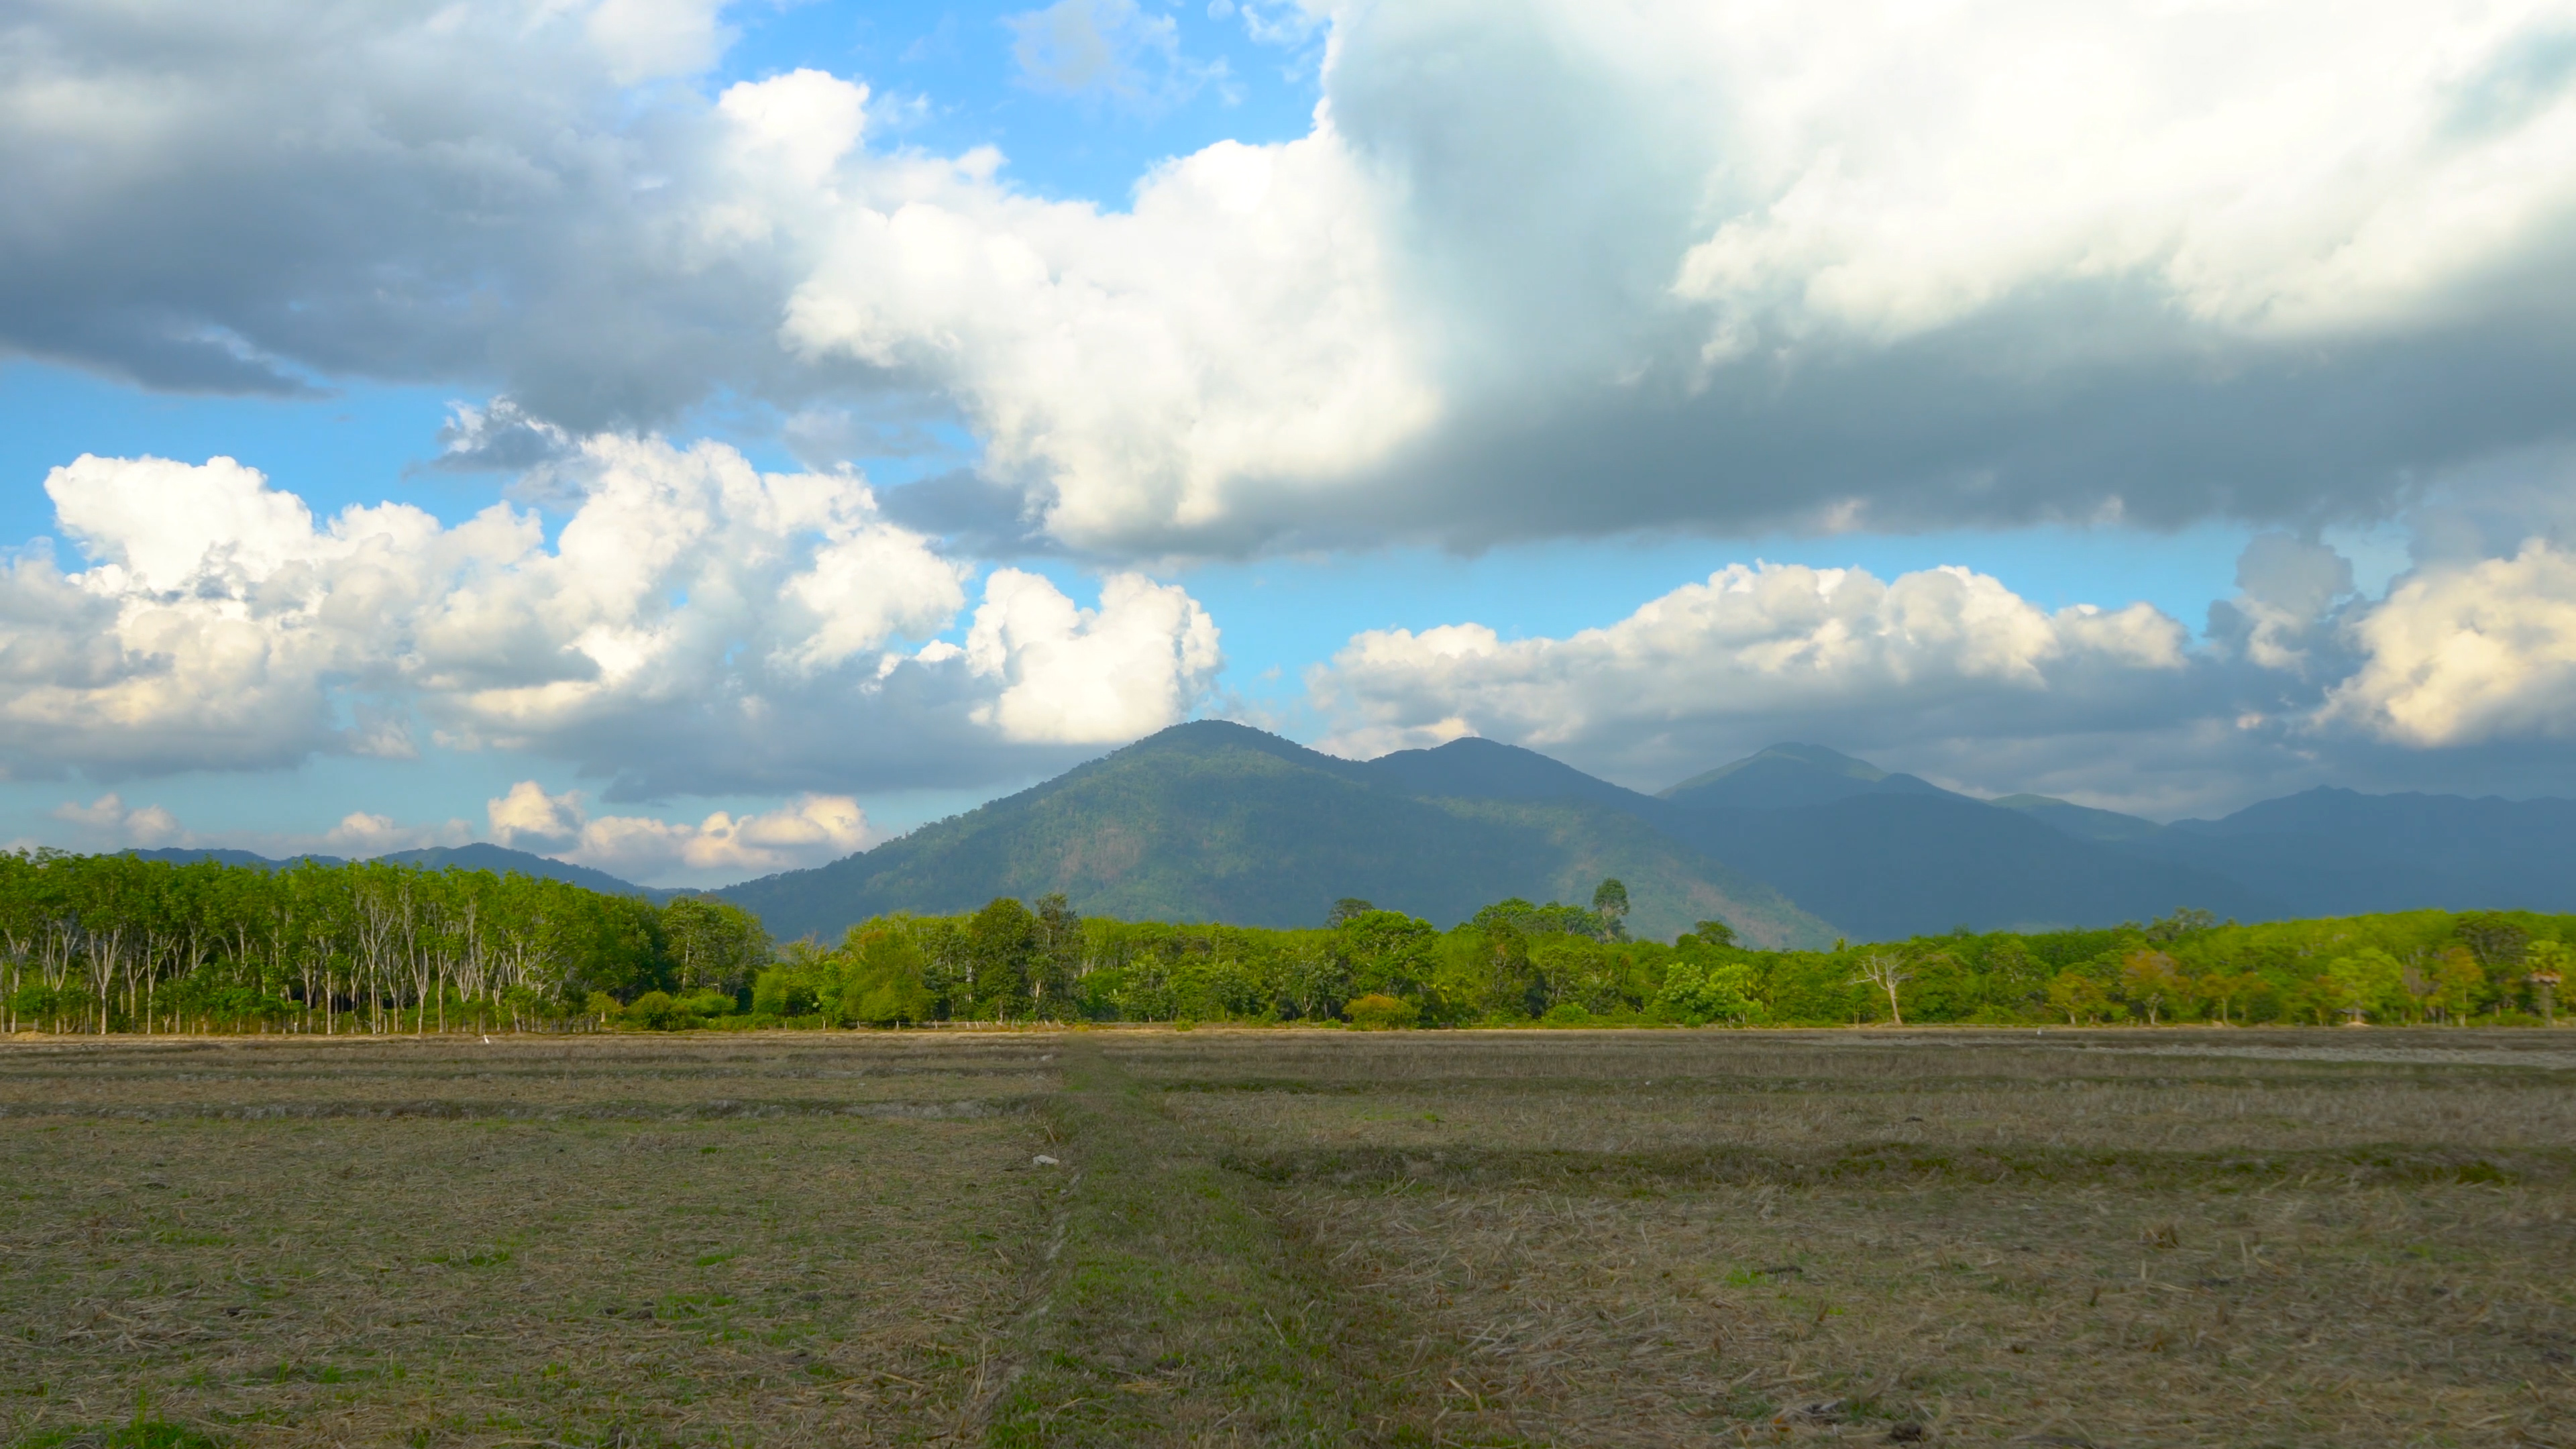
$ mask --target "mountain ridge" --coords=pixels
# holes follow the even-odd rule
[[[1708,914],[1731,920],[1758,942],[1893,938],[1951,930],[2103,926],[2191,907],[2253,921],[2442,905],[2576,909],[2576,804],[2314,791],[2250,806],[2219,821],[2165,824],[2035,794],[1980,800],[1818,745],[1777,744],[1651,795],[1599,779],[1534,751],[1472,737],[1361,761],[1342,760],[1244,726],[1202,720],[1146,738],[1037,786],[826,866],[744,882],[719,893],[762,914],[781,935],[826,934],[882,910],[969,911],[995,895],[1066,890],[1079,908],[1129,916],[1289,925],[1318,923],[1330,897],[1354,894],[1446,924],[1503,895],[1586,900],[1591,878],[1616,874],[1629,883],[1638,934],[1667,935]],[[1262,764],[1272,784],[1253,790],[1198,745]],[[1096,791],[1099,798],[1067,814],[1065,792]]]
[[[1834,929],[1767,886],[1658,832],[1635,815],[1593,800],[1537,794],[1477,799],[1418,793],[1418,784],[1438,788],[1418,758],[1385,765],[1339,759],[1238,724],[1201,720],[1162,731],[1034,787],[824,866],[749,881],[717,893],[759,914],[778,936],[832,936],[873,914],[972,910],[995,896],[1064,892],[1083,913],[1285,926],[1319,925],[1335,898],[1357,897],[1448,925],[1505,896],[1585,902],[1604,875],[1658,883],[1640,894],[1632,927],[1664,936],[1716,915],[1764,943],[1823,944]],[[1580,793],[1625,792],[1556,763],[1508,760]]]

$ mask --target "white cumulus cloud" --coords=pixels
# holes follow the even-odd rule
[[[968,569],[878,514],[872,490],[854,473],[761,474],[727,446],[600,435],[552,469],[576,503],[551,545],[537,515],[498,504],[453,527],[404,503],[349,508],[327,521],[241,463],[83,457],[47,478],[64,530],[90,562],[68,573],[41,547],[0,564],[0,747],[17,774],[80,768],[103,773],[282,766],[322,751],[402,757],[415,751],[412,717],[446,746],[527,750],[652,776],[658,790],[817,788],[832,780],[973,778],[1029,766],[1014,748],[1127,738],[1187,716],[1216,667],[1214,626],[1184,592],[1126,574],[1110,580],[1096,612],[1006,569],[989,589],[971,670],[957,652],[908,649],[959,619]]]
[[[151,848],[183,843],[188,835],[172,813],[158,804],[128,809],[120,795],[111,791],[86,805],[68,801],[50,811],[50,818],[79,828],[88,843],[110,848],[138,847]]]
[[[1184,590],[1129,573],[1105,581],[1098,610],[1082,610],[1044,577],[1014,569],[998,569],[988,579],[963,655],[975,674],[999,682],[999,695],[974,713],[1012,739],[1072,744],[1124,743],[1180,719],[1206,695],[1222,662],[1218,630],[1210,617]]]
[[[2564,737],[2576,733],[2576,552],[2535,539],[2511,557],[2429,565],[2396,582],[2385,599],[2359,616],[2350,627],[2365,657],[2359,670],[2333,690],[2324,715],[2418,749],[2473,744],[2492,739]]]
[[[871,838],[864,812],[848,797],[805,793],[772,809],[740,815],[717,810],[695,824],[628,815],[590,816],[580,792],[550,794],[534,781],[522,781],[486,805],[491,837],[501,845],[534,850],[644,883],[712,883],[823,863],[864,848]]]
[[[1364,756],[1475,733],[1633,774],[1703,762],[1716,750],[1756,746],[1825,717],[1981,718],[1990,728],[2010,714],[2065,727],[2070,717],[2098,711],[2151,681],[2169,683],[2186,668],[2186,630],[2148,605],[2042,611],[1992,578],[1961,568],[1926,569],[1884,583],[1863,570],[1739,564],[1649,602],[1622,621],[1562,638],[1506,640],[1479,623],[1362,633],[1308,678],[1312,694],[1336,725],[1329,747]]]

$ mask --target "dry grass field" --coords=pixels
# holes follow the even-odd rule
[[[0,1043],[0,1444],[134,1443],[138,1404],[162,1441],[230,1444],[1767,1444],[1818,1441],[2096,1445],[2576,1445],[2576,1033],[2141,1031],[1335,1033],[1197,1030],[337,1041],[88,1041]]]
[[[994,1328],[1022,1288],[1037,1207],[1025,1166],[1036,1127],[1028,1102],[1054,1084],[1043,1046],[1011,1039],[837,1038],[568,1038],[152,1042],[130,1039],[0,1047],[0,1439],[131,1421],[141,1392],[151,1415],[245,1444],[878,1443],[954,1431],[995,1355]]]

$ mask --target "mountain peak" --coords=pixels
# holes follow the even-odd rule
[[[1819,745],[1791,742],[1769,745],[1755,753],[1689,778],[1658,793],[1660,798],[1669,799],[1714,785],[1750,770],[1760,772],[1767,766],[1776,771],[1787,765],[1795,773],[1820,772],[1828,776],[1874,784],[1889,777],[1887,772],[1865,761]]]

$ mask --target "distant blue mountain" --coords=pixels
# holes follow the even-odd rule
[[[1662,790],[1658,798],[1694,809],[1779,809],[1822,805],[1859,795],[1931,795],[1962,799],[1911,774],[1892,774],[1860,760],[1820,746],[1784,742]]]
[[[2107,842],[2128,842],[2146,839],[2165,830],[2166,826],[2135,816],[2079,805],[2052,797],[2033,794],[2013,794],[1984,802],[1990,805],[2019,812],[2077,838]]]
[[[2412,793],[2368,795],[2346,789],[2323,787],[2247,807],[2217,820],[2183,820],[2120,847],[2144,858],[2186,863],[2227,875],[2300,917],[2418,908],[2576,910],[2576,801],[2549,798],[2521,801]]]
[[[391,853],[375,859],[436,869],[459,868],[558,880],[603,893],[643,897],[658,902],[692,892],[642,887],[601,871],[487,843],[476,843],[463,846],[430,848]],[[345,858],[316,855],[274,859],[243,850],[166,848],[127,852],[139,858],[177,863],[212,860],[231,865],[281,868],[302,860],[327,865],[345,864]]]

